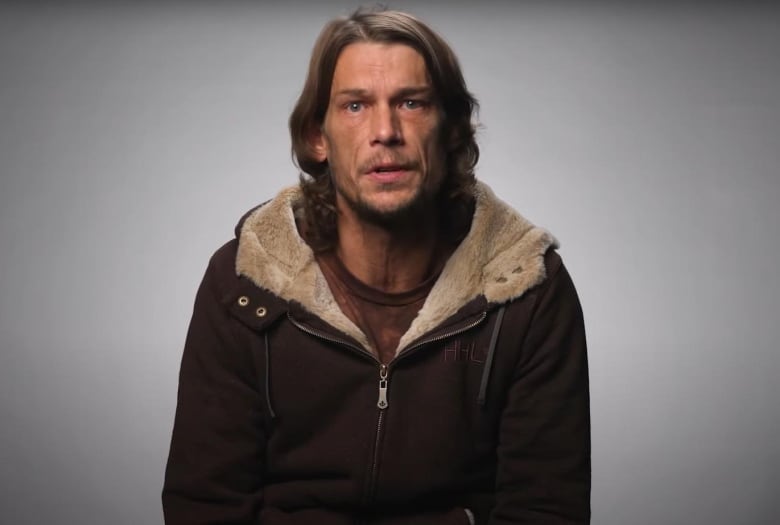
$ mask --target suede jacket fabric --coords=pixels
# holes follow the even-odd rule
[[[340,311],[308,246],[299,236],[294,221],[301,192],[293,187],[246,215],[237,228],[237,236],[213,255],[198,293],[182,359],[177,408],[163,491],[163,508],[167,525],[225,524],[308,525],[382,524],[386,525],[551,524],[590,523],[590,430],[586,347],[581,308],[571,279],[556,252],[553,236],[528,222],[493,195],[486,185],[477,184],[475,213],[470,231],[452,255],[387,367],[380,364],[360,330]]]

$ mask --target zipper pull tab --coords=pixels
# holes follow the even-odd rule
[[[386,409],[388,406],[387,395],[388,379],[388,372],[387,367],[384,363],[380,366],[379,395],[377,405],[378,409]]]

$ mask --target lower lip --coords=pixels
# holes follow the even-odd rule
[[[397,170],[395,171],[376,171],[368,173],[369,177],[374,180],[381,183],[388,183],[397,181],[405,177],[408,172],[407,170]]]

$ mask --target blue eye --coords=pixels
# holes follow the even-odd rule
[[[360,102],[351,102],[346,105],[346,107],[347,111],[352,112],[356,112],[360,111],[363,107],[363,104]]]
[[[420,100],[408,99],[403,102],[403,106],[407,109],[417,109],[423,107],[424,103]]]

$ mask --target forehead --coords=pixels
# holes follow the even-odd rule
[[[332,93],[336,93],[342,89],[367,89],[380,87],[376,84],[393,87],[426,86],[430,84],[429,76],[425,62],[421,54],[413,48],[404,44],[389,44],[370,42],[358,42],[346,46],[339,55],[334,72],[332,84]]]

